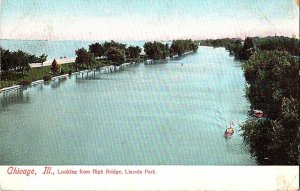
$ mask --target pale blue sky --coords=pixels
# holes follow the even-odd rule
[[[168,0],[111,0],[107,1],[89,0],[1,0],[1,10],[0,14],[1,30],[1,38],[34,39],[51,39],[55,40],[74,39],[88,39],[107,40],[111,39],[120,40],[166,40],[180,38],[192,38],[196,39],[209,38],[254,36],[255,35],[263,36],[275,34],[289,36],[294,35],[298,36],[299,18],[299,11],[294,0]]]

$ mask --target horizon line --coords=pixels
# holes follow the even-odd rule
[[[195,41],[202,40],[207,40],[226,39],[241,39],[243,40],[247,38],[248,37],[253,38],[260,37],[258,38],[271,37],[285,37],[299,39],[299,34],[298,36],[296,35],[288,36],[290,35],[279,35],[273,34],[275,35],[257,35],[253,36],[237,37],[229,37],[211,38],[201,38],[197,39],[193,38],[185,38],[167,39],[152,40],[148,39],[30,39],[12,38],[0,38],[0,40],[11,40],[30,41],[116,41],[114,42],[121,41],[149,41],[151,42],[156,41],[160,42],[167,41],[182,40],[186,40],[190,39]]]

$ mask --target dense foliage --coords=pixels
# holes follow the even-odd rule
[[[298,92],[299,88],[298,75],[299,62],[289,54],[287,52],[277,51],[256,51],[243,66],[245,77],[248,84],[246,91],[246,96],[250,102],[253,109],[262,109],[266,115],[264,119],[249,119],[242,127],[244,140],[250,145],[251,153],[256,157],[259,164],[283,165],[288,164],[297,164],[299,139],[299,107]]]
[[[153,41],[155,42],[146,42],[144,45],[144,51],[149,59],[157,60],[164,59],[168,56],[169,56],[169,48],[167,44],[164,44],[159,42]]]
[[[241,39],[233,38],[234,39],[228,38],[224,38],[222,39],[213,39],[201,40],[200,43],[201,46],[205,46],[220,47],[227,47],[229,45],[233,44],[237,41],[240,41],[241,43]]]
[[[135,59],[139,59],[140,57],[141,52],[141,48],[137,46],[129,46],[126,50],[126,58],[129,58],[133,60]]]
[[[44,54],[38,57],[34,55],[24,52],[20,50],[16,51],[12,51],[4,49],[1,47],[0,46],[1,67],[0,69],[3,71],[11,71],[16,72],[21,71],[23,75],[24,73],[24,71],[28,71],[30,68],[29,64],[32,63],[41,63],[46,61],[47,56]]]
[[[232,51],[229,46],[228,48],[229,50],[234,52],[234,54],[237,59],[244,60],[248,60],[250,58],[254,51],[254,44],[252,40],[252,38],[247,37],[244,42],[243,46],[237,45],[239,46],[234,46]],[[233,44],[236,45],[236,44],[237,43]]]
[[[273,50],[286,51],[295,56],[299,56],[299,43],[300,43],[299,39],[286,37],[280,36],[275,36],[273,37],[258,38],[258,37],[253,38],[254,43],[258,49],[259,48],[261,50]]]
[[[153,41],[155,42],[146,42],[144,45],[144,50],[146,54],[149,59],[158,60],[167,58],[168,56],[172,57],[175,55],[181,56],[185,53],[191,51],[192,51],[196,52],[198,49],[198,43],[195,42],[191,40],[174,40],[171,45],[170,48],[168,44],[164,44],[159,42]]]
[[[111,47],[115,47],[121,50],[125,50],[124,51],[126,50],[126,46],[128,45],[125,44],[116,42],[112,40],[112,41],[109,42],[105,41],[102,46],[104,47],[104,52],[108,52],[106,51]]]
[[[75,51],[76,55],[77,56],[75,60],[76,65],[76,69],[77,71],[80,65],[82,67],[84,64],[86,67],[90,67],[88,66],[92,65],[93,56],[90,52],[83,48],[81,48]]]
[[[113,41],[108,42],[106,41],[102,44],[98,43],[94,43],[90,45],[89,46],[89,50],[82,48],[75,51],[77,57],[75,63],[76,61],[77,70],[79,67],[84,68],[90,68],[94,66],[97,61],[101,60],[106,59],[116,65],[120,65],[126,61],[132,61],[139,60],[140,58],[141,49],[137,46],[129,46],[127,49],[127,45]]]
[[[117,63],[116,64],[116,65],[120,65],[120,64],[124,63],[124,62],[126,58],[125,54],[125,50],[121,49],[120,49],[117,47],[111,47],[107,50],[106,55],[107,53],[107,58],[113,62]]]
[[[290,53],[291,55],[295,56],[299,56],[299,47],[300,43],[299,39],[280,36],[276,36],[272,37],[260,37],[262,38],[256,37],[250,38],[248,37],[246,38],[244,44],[248,44],[250,46],[245,48],[243,51],[245,51],[251,47],[254,47],[260,50],[273,50],[286,51]],[[230,53],[236,56],[236,58],[246,60],[250,57],[246,56],[241,56],[241,58],[239,58],[239,53],[238,53],[243,47],[242,39],[238,39],[234,38],[233,39],[227,38],[223,38],[225,39],[212,39],[204,40],[200,41],[200,45],[206,46],[219,47],[225,47],[228,51],[229,49]],[[253,42],[248,42],[251,40]]]
[[[247,37],[243,43],[241,39],[228,39],[230,38],[211,40],[204,40],[200,42],[201,45],[217,47],[225,47],[230,53],[230,54],[236,56],[234,57],[240,60],[246,60],[250,58],[254,51],[254,44],[252,38]]]
[[[173,55],[176,55],[181,56],[186,52],[192,51],[196,52],[198,49],[198,44],[194,42],[191,40],[174,40],[172,43],[170,48]]]
[[[104,51],[104,46],[103,46],[99,43],[96,43],[89,45],[89,52],[91,53],[96,57],[102,57],[104,55],[105,49]]]

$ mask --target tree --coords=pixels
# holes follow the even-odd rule
[[[126,44],[118,43],[112,40],[113,41],[107,42],[106,40],[102,46],[104,47],[104,51],[107,52],[110,47],[115,47],[121,50],[124,50],[124,52],[126,48]]]
[[[75,51],[75,52],[77,56],[75,60],[76,66],[76,70],[78,70],[78,66],[82,66],[83,68],[83,65],[86,65],[87,69],[90,65],[91,66],[93,60],[92,57],[93,57],[92,54],[85,49],[83,48],[81,48]]]
[[[101,44],[97,43],[96,43],[89,45],[89,52],[93,54],[94,54],[95,57],[99,57],[99,58],[104,55],[104,48]]]
[[[247,37],[244,42],[244,44],[243,49],[246,50],[254,48],[254,44],[252,38]]]
[[[55,58],[53,61],[50,70],[51,68],[52,73],[57,74],[55,73],[60,73],[61,71],[61,67],[57,62]]]
[[[246,60],[248,60],[250,58],[254,51],[254,44],[252,40],[252,38],[247,37],[244,42],[244,43],[241,54],[241,59]]]
[[[17,52],[13,52],[10,54],[9,61],[9,69],[11,69],[15,71],[19,71],[20,70],[22,71],[22,75],[24,75],[24,71],[26,70],[27,72],[30,68],[29,64],[30,60],[30,54],[23,52],[19,50]]]
[[[286,51],[290,53],[291,55],[295,56],[299,56],[299,47],[300,43],[299,39],[286,37],[280,36],[276,36],[272,37],[256,38],[254,41],[256,47],[262,50],[273,50]]]
[[[238,39],[236,40],[232,43],[230,43],[226,45],[226,49],[229,50],[230,54],[230,55],[234,55],[235,58],[239,58],[241,56],[239,55],[243,46],[241,40]]]
[[[16,72],[20,70],[22,71],[22,74],[24,74],[24,71],[28,71],[30,68],[29,63],[42,62],[46,61],[47,55],[43,54],[39,57],[36,56],[22,51],[21,50],[15,51],[11,51],[4,49],[1,47],[0,46],[1,60],[1,70],[6,71],[12,70],[12,71]]]
[[[194,51],[192,52],[197,52],[197,51],[199,47],[197,43],[193,43],[191,47],[191,49]]]
[[[169,45],[167,44],[165,44],[165,47],[163,49],[163,56],[162,54],[163,59],[164,59],[169,56],[170,52],[169,54]]]
[[[177,41],[173,41],[171,45],[171,47],[178,56],[183,56],[181,55],[185,52],[184,48],[184,45],[182,41],[180,40],[175,40]]]
[[[188,40],[174,40],[171,45],[171,48],[173,53],[179,55],[177,56],[181,56],[186,52],[192,51],[195,52],[198,50],[198,43],[193,41],[190,39]]]
[[[144,50],[148,58],[155,60],[165,59],[169,54],[169,47],[164,44],[159,42],[153,41],[155,42],[146,42],[144,45]]]
[[[170,58],[174,58],[173,57],[175,53],[174,49],[171,47],[169,50]]]
[[[29,58],[29,62],[32,63],[42,63],[46,61],[47,57],[47,55],[43,54],[42,55],[38,57],[35,55],[28,54]]]
[[[43,63],[44,62],[47,60],[48,55],[42,54],[39,58],[39,62]]]
[[[12,54],[9,50],[6,50],[1,47],[1,70],[5,71],[9,71],[7,70],[12,69],[12,65],[11,63],[12,57],[11,53]]]
[[[106,53],[109,60],[114,62],[118,65],[124,63],[126,58],[125,55],[125,51],[122,49],[120,49],[116,47],[110,47],[107,51],[107,53]]]
[[[140,58],[141,48],[137,46],[133,47],[135,46],[129,46],[126,51],[126,57],[132,59],[138,59]]]

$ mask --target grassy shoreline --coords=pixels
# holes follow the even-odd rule
[[[18,84],[20,81],[25,80],[31,82],[42,80],[45,75],[47,75],[51,77],[54,77],[63,75],[76,72],[87,70],[97,69],[103,67],[113,65],[119,65],[114,62],[109,61],[105,60],[100,60],[102,61],[98,61],[91,67],[83,66],[79,66],[77,71],[76,68],[76,63],[74,62],[60,64],[62,72],[61,73],[57,73],[55,74],[51,73],[51,65],[40,67],[36,67],[32,68],[29,70],[24,72],[24,75],[11,71],[7,72],[7,71],[0,73],[0,91],[5,88],[12,87]],[[142,57],[136,60],[127,59],[124,63],[139,62],[144,61],[144,57]]]
[[[28,71],[24,72],[24,75],[20,74],[21,73],[9,72],[2,72],[1,77],[0,86],[0,90],[4,88],[11,87],[18,84],[21,80],[26,80],[32,82],[39,80],[42,80],[45,75],[49,75],[50,77],[54,77],[62,75],[67,74],[71,71],[72,73],[76,72],[75,65],[76,67],[75,62],[71,62],[69,63],[61,64],[62,73],[53,74],[50,72],[51,64],[50,66],[46,66],[34,68],[32,68]],[[107,61],[101,61],[103,62],[99,62],[96,64],[91,68],[84,67],[80,67],[79,66],[78,71],[90,69],[98,68],[111,65],[111,63]]]

